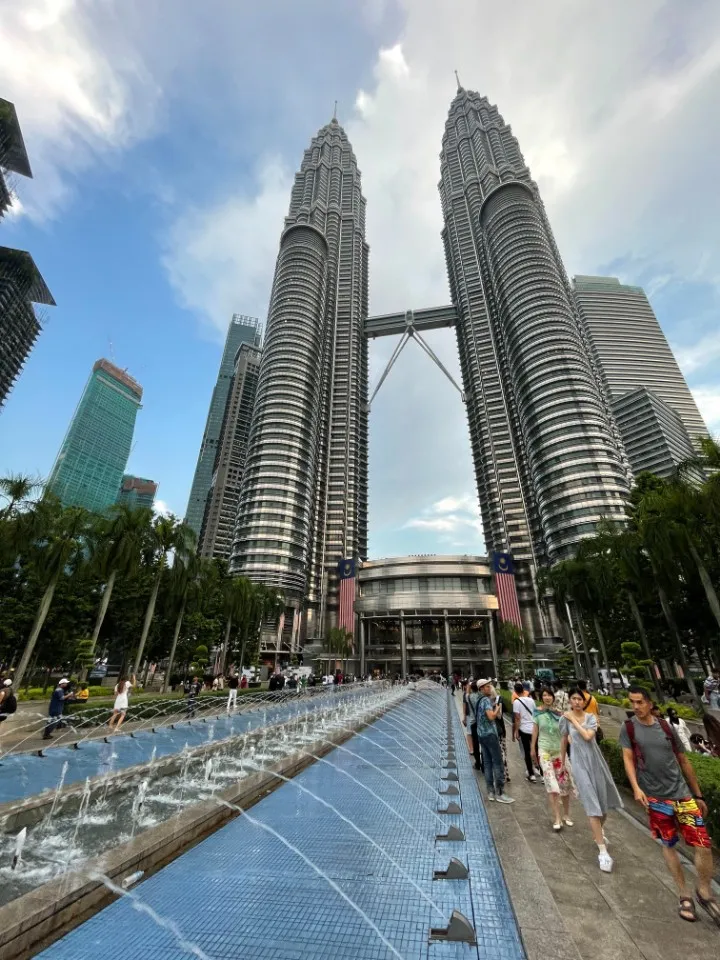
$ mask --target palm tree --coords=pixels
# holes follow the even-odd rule
[[[191,528],[172,515],[155,517],[149,532],[151,548],[156,568],[155,576],[147,606],[141,635],[136,655],[133,673],[138,676],[147,640],[154,616],[160,584],[171,553],[178,557],[185,557],[195,550],[196,537]]]
[[[26,503],[32,493],[39,485],[39,481],[24,475],[16,474],[0,478],[0,495],[7,501],[0,511],[0,519],[8,519],[14,515],[18,506]]]
[[[55,498],[47,496],[30,511],[25,512],[17,519],[15,534],[17,538],[15,545],[18,555],[25,555],[44,589],[22,656],[14,677],[17,688],[19,688],[32,656],[38,638],[48,615],[59,579],[65,573],[77,568],[85,559],[86,537],[88,531],[89,515],[84,509],[77,507],[62,508]]]
[[[97,570],[106,580],[92,636],[92,645],[89,653],[94,653],[115,585],[118,576],[129,576],[136,572],[140,565],[143,550],[147,543],[152,524],[152,511],[147,508],[133,508],[125,504],[118,504],[113,507],[109,518],[99,518],[94,531],[95,553],[94,559]]]
[[[162,691],[166,693],[174,663],[177,646],[186,612],[189,607],[194,607],[205,593],[204,585],[207,581],[209,565],[194,554],[176,557],[169,579],[169,600],[173,608],[177,610],[172,642],[164,677]]]

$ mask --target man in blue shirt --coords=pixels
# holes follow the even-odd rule
[[[64,708],[65,701],[72,696],[72,691],[66,692],[69,685],[69,680],[63,678],[59,682],[51,697],[49,708],[49,721],[46,727],[43,735],[43,739],[52,739],[52,732],[60,723]]]
[[[478,738],[482,752],[484,771],[489,800],[504,803],[511,803],[515,800],[503,793],[505,779],[503,759],[495,720],[501,715],[502,707],[500,697],[491,698],[491,681],[483,678],[477,682],[480,698],[476,705],[477,727]]]

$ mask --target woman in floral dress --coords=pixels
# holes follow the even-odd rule
[[[553,829],[559,832],[564,825],[573,827],[573,822],[569,816],[570,795],[574,787],[570,773],[561,760],[561,737],[560,728],[561,714],[554,707],[555,696],[551,689],[544,687],[541,694],[541,704],[536,708],[531,748],[534,761],[542,770],[545,786],[554,820]]]

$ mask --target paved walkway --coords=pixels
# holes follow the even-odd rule
[[[245,957],[255,960],[443,960],[447,958],[524,960],[525,956],[469,758],[463,751],[463,730],[444,690],[417,693],[355,737],[253,807],[249,816],[239,817],[43,952],[41,960],[74,960],[117,952],[146,960],[176,960],[193,955],[204,960]],[[478,944],[429,942],[430,927],[445,927],[453,909],[458,909],[473,923]],[[457,746],[457,781],[441,780],[446,720],[449,713]],[[469,879],[433,880],[433,870],[446,868],[453,855],[468,865]],[[438,842],[436,836],[454,825],[466,832],[463,842]],[[463,807],[459,815],[440,815],[436,809],[456,799]],[[460,795],[438,796],[451,783],[458,786]]]
[[[488,803],[488,815],[530,960],[550,957],[554,960],[617,960],[624,956],[639,960],[717,960],[720,955],[720,932],[698,908],[701,921],[692,925],[678,918],[675,888],[665,868],[660,846],[650,835],[648,830],[627,813],[610,813],[606,830],[615,864],[613,874],[601,874],[597,864],[597,851],[579,800],[572,802],[571,815],[576,825],[555,835],[542,781],[532,785],[525,780],[524,767],[517,745],[508,740],[511,781],[508,791],[517,801],[507,808]],[[485,785],[480,773],[478,787],[485,796]]]

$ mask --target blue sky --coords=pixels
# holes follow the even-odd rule
[[[262,5],[246,0],[26,0],[21,4],[1,0],[0,96],[15,101],[36,178],[17,182],[18,211],[0,225],[0,243],[30,250],[58,302],[0,418],[0,471],[47,475],[94,360],[107,355],[141,381],[145,389],[129,470],[159,481],[161,501],[179,515],[185,507],[225,329],[233,311],[264,317],[289,186],[309,138],[332,114],[334,100],[356,151],[367,199],[372,313],[448,302],[437,188],[440,143],[457,67],[464,84],[489,95],[512,125],[540,188],[569,273],[611,273],[645,286],[711,428],[720,429],[719,194],[712,186],[720,143],[716,114],[720,91],[720,6],[712,0],[589,3],[585,0],[559,0],[551,5],[519,0],[509,8],[481,0],[268,0]],[[480,551],[482,546],[464,411],[456,392],[411,343],[377,397],[371,417],[371,554]],[[457,372],[456,346],[449,330],[429,338],[444,362]],[[394,344],[383,340],[371,345],[371,381],[378,376]]]

